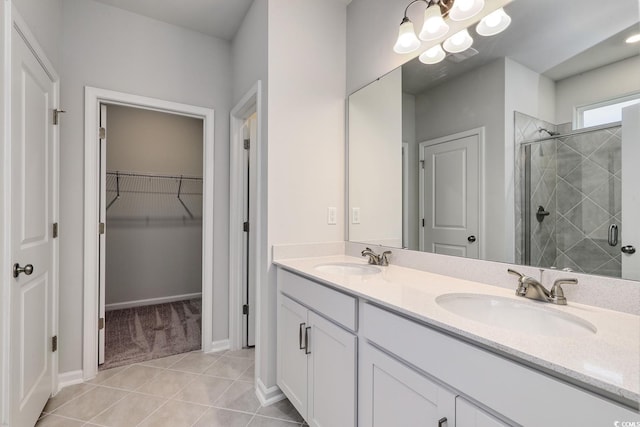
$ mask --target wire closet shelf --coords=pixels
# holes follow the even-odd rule
[[[113,171],[106,171],[106,210],[111,218],[126,219],[201,219],[202,211],[203,177],[199,177],[183,175],[168,175],[128,172]]]

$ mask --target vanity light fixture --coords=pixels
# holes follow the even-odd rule
[[[476,27],[476,31],[479,35],[484,36],[490,36],[495,35],[503,31],[510,25],[511,21],[511,17],[507,15],[503,8],[500,8],[495,11],[484,17]]]
[[[449,16],[451,20],[458,21],[463,21],[471,18],[481,12],[484,7],[484,0],[455,0],[453,6],[449,12]]]
[[[393,49],[396,53],[405,54],[413,52],[420,48],[421,41],[430,41],[440,39],[449,33],[450,27],[444,18],[456,21],[462,21],[470,19],[482,11],[485,5],[485,0],[412,0],[405,9],[403,19],[400,25],[398,37]],[[443,60],[446,55],[445,51],[452,53],[459,53],[469,48],[473,43],[473,39],[469,34],[467,27],[449,37],[443,44],[432,47],[419,56],[420,61],[426,64],[434,64]],[[505,30],[511,24],[511,20],[502,7],[486,15],[478,24],[476,28],[477,33],[483,36],[489,36],[497,34]],[[412,21],[407,16],[408,9],[415,3],[424,3],[426,7],[424,13],[424,20],[422,28],[417,37]]]
[[[444,41],[443,46],[444,50],[451,53],[458,53],[464,51],[470,47],[473,43],[473,39],[468,32],[466,28]]]
[[[636,34],[635,34],[629,37],[624,41],[628,44],[630,44],[640,42],[640,33]]]
[[[419,59],[422,63],[432,65],[430,64],[435,64],[441,62],[445,58],[446,54],[439,44],[422,53],[419,57]]]

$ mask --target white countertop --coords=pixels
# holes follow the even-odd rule
[[[370,275],[349,275],[321,272],[315,269],[317,265],[331,263],[344,263],[367,264],[360,258],[337,256],[275,260],[276,265],[375,303],[433,326],[529,365],[629,405],[637,406],[640,401],[640,317],[633,315],[570,302],[566,307],[532,301],[515,296],[516,279],[513,291],[493,286],[398,266],[380,267],[381,273]],[[519,334],[509,329],[491,326],[468,319],[442,308],[436,301],[437,296],[451,293],[473,293],[512,298],[520,302],[529,303],[577,316],[595,325],[597,332],[576,337],[559,337],[538,335],[533,333]]]

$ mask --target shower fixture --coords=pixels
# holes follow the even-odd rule
[[[545,132],[550,136],[556,136],[560,134],[559,132],[550,131],[545,128],[539,127],[538,130],[539,133]]]

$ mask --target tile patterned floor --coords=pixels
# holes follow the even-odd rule
[[[193,352],[101,371],[93,381],[65,388],[49,400],[36,427],[81,427],[85,426],[130,427],[138,426],[160,427],[164,426],[177,427],[290,427],[307,425],[287,399],[267,407],[261,407],[254,391],[254,351],[249,349],[208,354]]]

